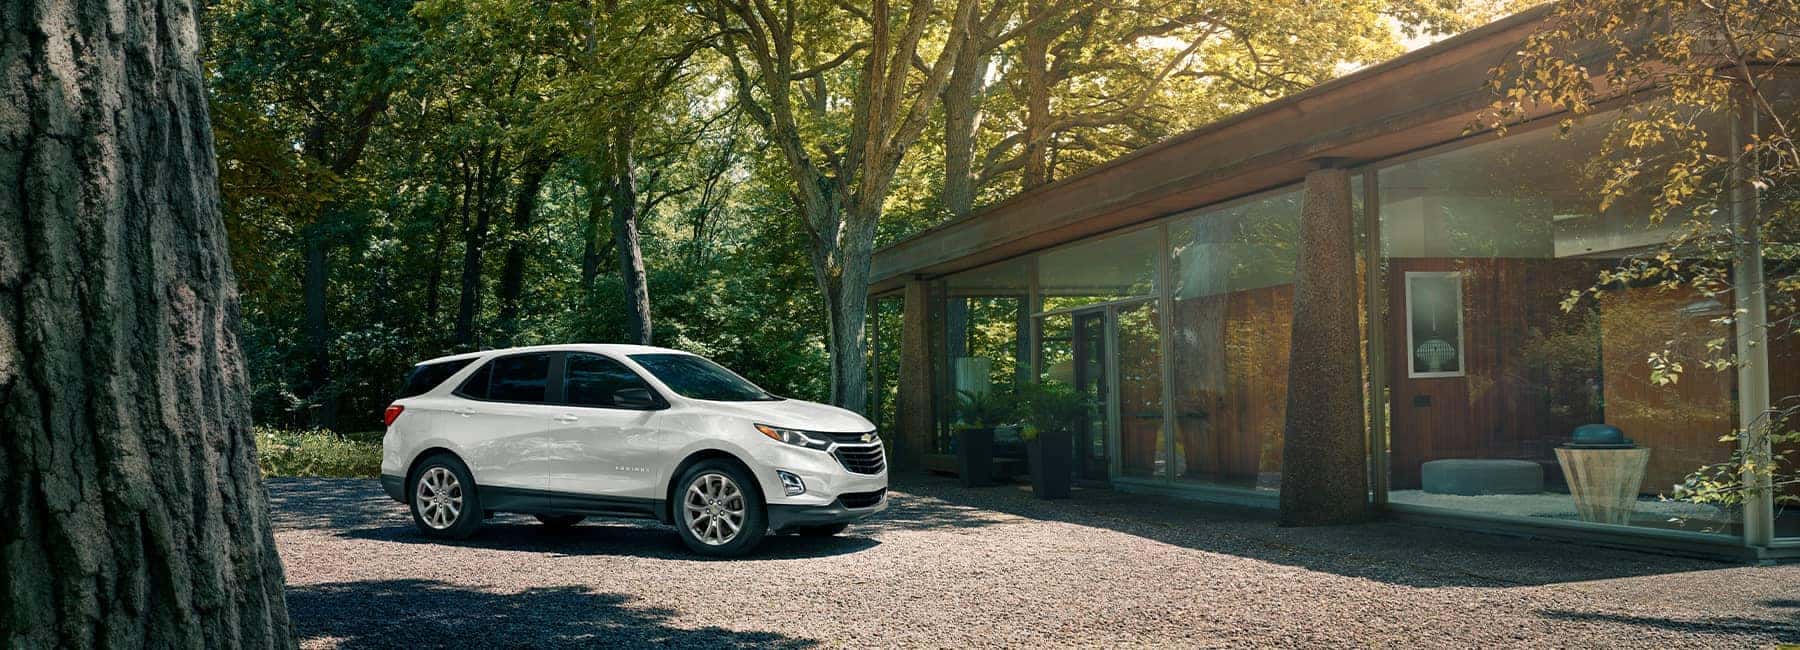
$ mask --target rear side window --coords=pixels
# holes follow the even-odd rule
[[[546,401],[551,354],[540,353],[503,357],[495,360],[488,388],[488,399],[501,401],[539,403]]]
[[[650,390],[650,386],[634,372],[612,359],[592,354],[572,353],[567,356],[564,384],[566,399],[570,404],[584,406],[609,407],[615,406],[614,396],[617,391],[630,388],[639,388]]]
[[[492,360],[476,371],[460,388],[458,392],[468,397],[497,401],[528,403],[542,403],[546,401],[551,353],[533,353],[502,357]]]
[[[459,359],[415,366],[408,374],[401,390],[396,399],[412,397],[428,392],[474,361],[474,359]]]

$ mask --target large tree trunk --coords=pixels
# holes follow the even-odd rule
[[[594,305],[597,299],[595,288],[603,256],[600,246],[600,233],[602,224],[606,222],[607,188],[603,175],[596,164],[592,177],[587,185],[588,213],[583,229],[585,239],[581,265],[581,286],[585,305]]]
[[[497,147],[490,159],[483,162],[476,175],[474,208],[474,220],[465,230],[458,313],[455,328],[454,341],[462,349],[471,349],[476,345],[475,320],[480,307],[482,260],[492,216],[490,196],[496,183],[499,152]],[[484,156],[478,154],[477,161]]]
[[[505,343],[511,345],[518,331],[519,307],[523,285],[528,232],[542,184],[553,166],[554,157],[547,154],[538,154],[531,157],[525,164],[511,219],[508,247],[504,262],[499,293],[499,320]]]
[[[0,69],[10,85],[0,96],[0,178],[9,179],[0,203],[0,469],[0,647],[293,647],[277,555],[250,427],[247,377],[237,334],[238,300],[221,217],[196,24],[201,7],[187,0],[151,3],[6,1],[0,4]]]
[[[827,307],[827,343],[831,372],[831,403],[861,413],[866,402],[867,371],[866,324],[868,282],[873,251],[874,225],[878,219],[878,208],[864,208],[875,213],[847,218],[843,227],[851,232],[839,239],[840,245],[829,249],[813,246],[813,260],[816,279]]]
[[[982,102],[981,97],[986,81],[989,57],[981,50],[980,38],[968,38],[963,40],[963,47],[943,94],[945,128],[944,135],[944,153],[945,171],[943,195],[944,206],[953,217],[965,216],[973,207],[977,180],[974,165],[975,136],[980,127]]]
[[[1049,183],[1052,173],[1049,157],[1050,96],[1048,54],[1053,35],[1051,21],[1042,18],[1043,13],[1049,10],[1042,0],[1033,0],[1027,4],[1027,15],[1039,21],[1036,25],[1026,31],[1022,51],[1027,107],[1024,133],[1022,189],[1028,190]]]
[[[609,148],[612,193],[610,199],[612,210],[612,230],[626,304],[629,335],[634,343],[649,346],[652,342],[652,327],[647,279],[639,241],[633,135],[629,127],[616,127],[612,133],[612,142]]]
[[[321,223],[308,228],[302,235],[305,239],[302,290],[304,309],[304,352],[306,368],[303,396],[313,403],[309,419],[313,426],[329,429],[336,427],[336,391],[330,387],[330,338],[327,314],[327,285],[329,274],[329,243],[325,225]]]

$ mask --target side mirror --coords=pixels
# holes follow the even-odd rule
[[[660,402],[648,388],[625,388],[617,391],[613,394],[613,406],[620,408],[649,410],[661,406]]]

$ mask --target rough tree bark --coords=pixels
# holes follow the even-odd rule
[[[248,384],[238,337],[238,302],[217,195],[217,174],[198,49],[198,6],[189,0],[159,2],[4,0],[0,13],[0,175],[8,188],[0,193],[0,432],[0,573],[0,647],[290,647],[294,646],[248,414]]]
[[[1280,503],[1280,524],[1296,526],[1354,523],[1365,518],[1368,489],[1356,286],[1355,247],[1348,171],[1325,163],[1306,177],[1294,293],[1289,382]]]
[[[612,231],[627,309],[628,333],[634,344],[650,345],[652,341],[652,325],[646,273],[641,251],[638,224],[638,201],[633,153],[635,145],[632,129],[628,125],[611,128],[611,142],[608,148],[612,215]]]
[[[977,182],[974,151],[976,135],[982,123],[982,100],[989,70],[990,53],[984,50],[984,39],[972,36],[963,40],[962,47],[943,94],[944,125],[944,155],[945,173],[943,195],[944,207],[955,217],[965,216],[973,207]]]
[[[504,260],[501,281],[498,293],[499,302],[498,319],[505,345],[512,345],[519,326],[519,309],[523,287],[527,245],[527,236],[542,184],[554,165],[555,155],[540,152],[529,157],[523,167],[520,185],[515,201],[510,227],[508,247]]]
[[[1027,3],[1026,14],[1035,25],[1026,31],[1021,50],[1027,110],[1025,118],[1023,162],[1021,189],[1028,190],[1049,183],[1052,172],[1049,162],[1050,128],[1050,75],[1048,55],[1053,37],[1053,24],[1041,16],[1049,9],[1042,0],[1033,0]]]

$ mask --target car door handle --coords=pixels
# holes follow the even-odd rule
[[[476,413],[473,409],[466,408],[456,410],[457,414],[464,417],[470,417]]]
[[[554,420],[558,422],[567,423],[572,423],[579,420],[578,416],[571,414],[563,414],[555,416]]]

